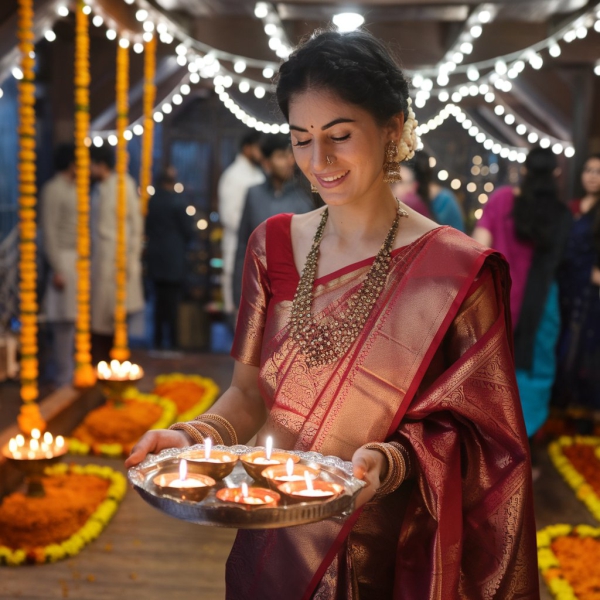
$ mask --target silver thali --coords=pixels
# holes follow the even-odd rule
[[[326,456],[313,452],[285,451],[300,456],[300,464],[321,468],[320,479],[343,486],[344,492],[333,500],[322,502],[307,502],[292,504],[281,503],[275,507],[256,507],[249,509],[227,502],[223,502],[216,497],[218,489],[238,487],[245,481],[249,486],[256,484],[238,461],[232,473],[214,486],[205,499],[200,502],[181,500],[161,494],[152,481],[163,469],[171,469],[179,461],[181,453],[193,450],[203,450],[202,444],[190,447],[166,449],[155,455],[148,455],[142,463],[129,469],[128,477],[137,492],[148,504],[173,517],[201,525],[245,529],[258,529],[279,528],[311,523],[334,517],[345,517],[353,511],[356,498],[365,483],[352,476],[352,464],[332,456]],[[240,456],[261,448],[238,445],[233,447],[215,446],[214,450],[227,450]]]

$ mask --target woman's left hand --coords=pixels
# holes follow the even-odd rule
[[[359,508],[372,499],[379,488],[382,476],[387,469],[386,458],[382,452],[375,450],[360,448],[354,454],[352,459],[354,476],[366,482],[367,484],[358,495],[355,508]]]

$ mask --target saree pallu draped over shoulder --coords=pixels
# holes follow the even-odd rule
[[[253,235],[246,258],[243,295],[232,356],[242,362],[260,366],[259,386],[270,412],[258,440],[272,434],[278,447],[317,451],[350,460],[357,448],[371,441],[396,441],[405,445],[412,459],[409,477],[395,493],[369,503],[345,520],[337,519],[287,529],[239,532],[227,565],[227,599],[300,600],[319,599],[376,600],[532,599],[539,598],[532,491],[527,441],[515,380],[508,306],[509,278],[505,260],[451,228],[440,227],[393,253],[388,281],[358,339],[335,364],[309,368],[289,332],[289,313],[298,279],[289,238],[289,215],[279,215],[259,227]],[[358,289],[372,261],[368,259],[315,281],[313,314],[316,321],[339,322],[351,295]]]

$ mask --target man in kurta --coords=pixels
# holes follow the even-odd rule
[[[65,144],[58,147],[55,154],[55,167],[56,173],[43,187],[41,193],[41,224],[44,256],[51,268],[45,293],[43,312],[46,317],[52,336],[52,356],[55,367],[54,382],[60,386],[70,383],[73,375],[74,361],[73,355],[76,311],[76,261],[77,217],[75,175],[74,148],[73,144]]]
[[[113,341],[116,288],[115,256],[117,229],[116,215],[117,193],[117,175],[114,169],[115,157],[111,148],[107,146],[91,148],[91,174],[97,185],[92,198],[91,226],[92,230],[92,288],[91,321],[93,361],[106,360]],[[126,175],[127,212],[126,217],[127,276],[126,305],[128,318],[143,310],[144,304],[141,257],[143,240],[143,220],[135,183],[131,176]]]

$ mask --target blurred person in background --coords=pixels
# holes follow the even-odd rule
[[[568,240],[565,258],[559,276],[562,328],[558,355],[559,363],[554,401],[558,407],[572,409],[578,417],[578,427],[581,433],[591,433],[593,425],[591,418],[593,412],[600,412],[600,210],[600,154],[591,156],[585,162],[581,176],[582,193],[579,199],[572,200],[569,206],[574,217],[574,223]]]
[[[313,200],[295,179],[295,163],[290,142],[290,137],[283,134],[265,136],[261,145],[261,150],[264,157],[263,165],[267,175],[266,181],[249,189],[245,201],[238,233],[233,284],[235,307],[239,306],[241,292],[242,276],[247,244],[253,231],[263,222],[270,217],[283,213],[299,214],[308,212],[314,209]]]
[[[219,214],[223,228],[222,249],[223,267],[222,282],[224,310],[231,325],[234,326],[235,305],[233,299],[233,278],[239,226],[244,206],[244,201],[249,188],[265,181],[265,175],[261,168],[262,154],[260,147],[261,133],[256,131],[251,131],[242,138],[240,145],[240,151],[234,161],[222,174],[218,186]]]
[[[524,164],[524,176],[520,188],[500,187],[492,194],[473,233],[475,240],[502,253],[509,263],[512,282],[510,304],[514,336],[516,376],[529,438],[541,427],[548,417],[550,398],[556,372],[556,349],[560,327],[557,275],[564,252],[571,224],[571,218],[567,207],[559,199],[556,177],[558,172],[556,155],[550,150],[537,147],[530,151]]]
[[[160,350],[163,346],[165,326],[168,332],[169,348],[174,349],[178,347],[177,330],[177,321],[178,309],[185,277],[185,258],[187,245],[193,238],[195,230],[192,218],[187,215],[184,201],[174,190],[176,179],[176,171],[172,166],[161,172],[156,182],[156,193],[150,198],[146,220],[146,235],[147,241],[146,254],[147,276],[152,281],[155,295],[154,318],[154,347]]]
[[[430,218],[441,225],[449,225],[460,231],[465,232],[464,217],[457,198],[452,191],[439,185],[433,181],[433,173],[430,163],[430,156],[423,151],[418,151],[412,160],[402,166],[401,173],[402,181],[392,185],[393,194],[402,201],[421,214]]]
[[[74,344],[76,309],[77,213],[77,202],[75,180],[75,149],[73,144],[63,144],[56,149],[54,162],[56,174],[41,189],[41,225],[44,254],[51,270],[46,289],[43,310],[48,322],[52,337],[52,359],[55,365],[54,382],[60,386],[71,383],[74,369]]]
[[[91,272],[92,285],[91,320],[92,342],[92,355],[94,363],[104,360],[108,360],[114,334],[114,316],[116,300],[116,246],[117,228],[116,213],[117,191],[117,175],[115,171],[115,153],[107,144],[100,147],[91,146],[90,151],[92,180],[96,183],[91,202],[92,259]],[[127,201],[126,226],[127,277],[126,298],[126,308],[129,319],[144,309],[144,302],[141,259],[143,239],[143,220],[135,183],[131,176],[126,174],[126,197]]]

